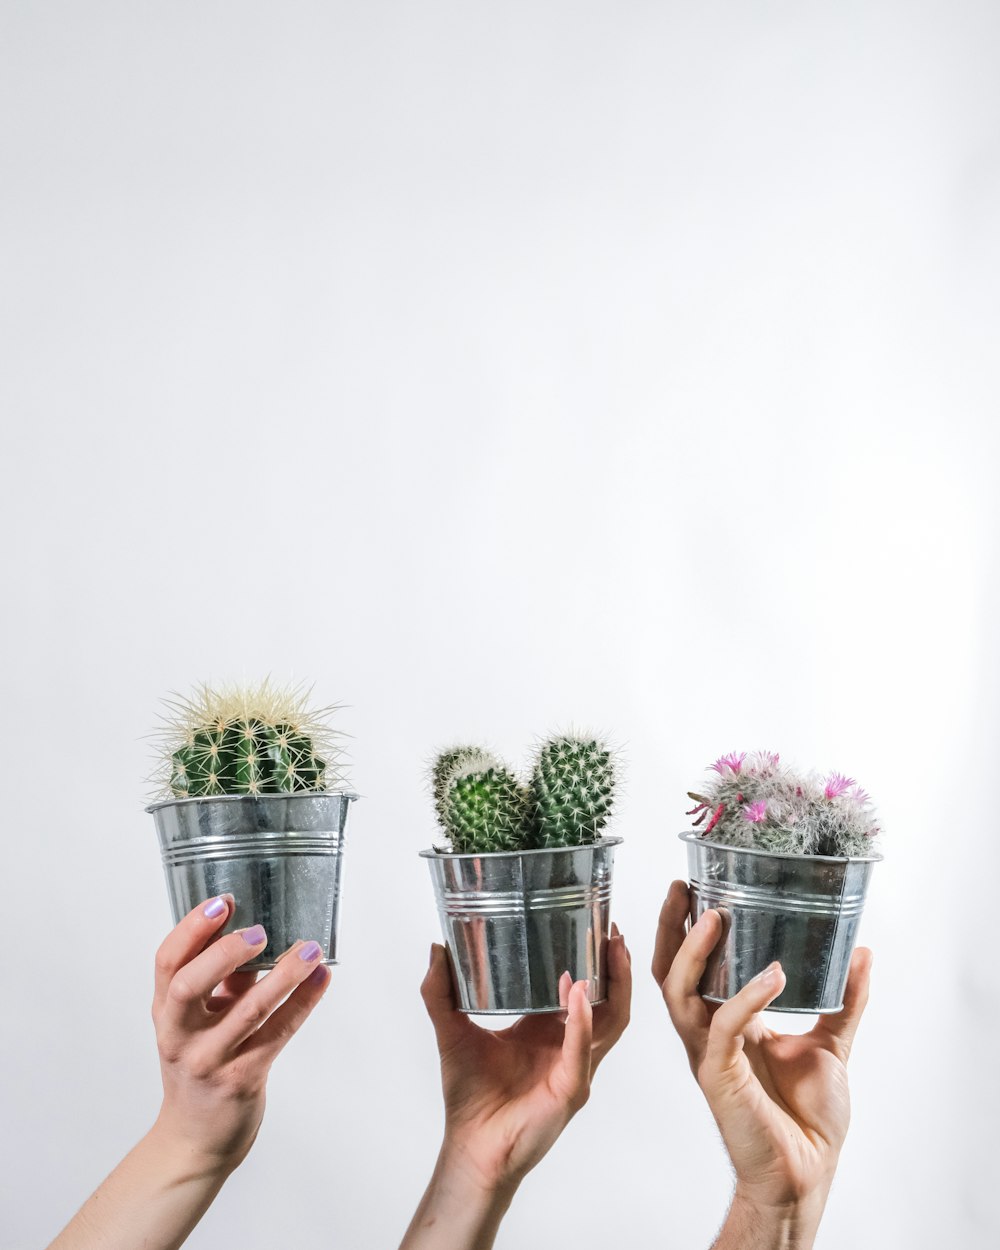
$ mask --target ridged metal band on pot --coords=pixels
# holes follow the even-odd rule
[[[622,839],[609,837],[589,846],[475,855],[426,850],[420,854],[428,860],[445,942],[451,957],[460,1011],[479,1014],[530,1014],[561,1010],[559,980],[564,972],[589,983],[591,1002],[606,998],[606,945],[610,928],[610,909],[614,848]]]
[[[224,932],[262,923],[269,939],[265,950],[245,967],[253,969],[269,969],[297,939],[314,940],[321,944],[323,963],[335,965],[344,833],[349,805],[358,795],[346,792],[247,796],[222,796],[168,800],[146,808],[154,817],[173,917],[175,924],[201,900],[227,893],[235,897],[235,911]]]
[[[721,846],[688,831],[679,836],[687,845],[692,921],[709,908],[720,909],[724,923],[723,937],[710,959],[698,990],[710,1001],[725,1002],[774,960],[781,961],[787,985],[769,1009],[797,1013],[827,1013],[841,1010],[845,985],[873,866],[882,856],[852,858],[783,854]]]

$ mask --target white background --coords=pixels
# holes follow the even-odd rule
[[[659,900],[683,866],[684,793],[720,751],[765,745],[802,764],[849,771],[875,795],[889,835],[862,932],[876,952],[873,1000],[852,1063],[855,1117],[819,1244],[891,1250],[996,1245],[996,786],[998,665],[996,364],[1000,267],[1000,12],[994,3],[421,3],[6,3],[0,6],[5,599],[0,730],[4,777],[1,1247],[44,1245],[155,1116],[159,1083],[148,1006],[153,951],[170,922],[143,782],[159,696],[203,678],[314,678],[319,699],[345,701],[360,802],[351,813],[340,965],[326,1001],[275,1068],[261,1140],[188,1244],[248,1249],[395,1246],[430,1172],[441,1126],[435,1050],[417,991],[437,922],[421,849],[434,836],[422,769],[436,745],[468,734],[520,759],[537,733],[575,722],[611,731],[628,750],[615,909],[638,971],[633,1025],[599,1075],[591,1102],[519,1193],[499,1246],[706,1247],[723,1216],[730,1180],[720,1143],[646,970]]]

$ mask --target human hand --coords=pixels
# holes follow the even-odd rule
[[[674,1025],[685,1046],[692,1069],[719,1126],[738,1179],[734,1207],[745,1206],[764,1212],[799,1210],[804,1224],[817,1227],[848,1128],[850,1109],[846,1062],[867,1000],[872,953],[864,947],[854,951],[842,1012],[820,1016],[810,1032],[802,1035],[783,1035],[766,1026],[760,1014],[780,993],[786,980],[779,964],[773,964],[725,1004],[708,1003],[697,992],[708,958],[722,936],[723,922],[717,910],[707,910],[685,936],[685,922],[689,913],[689,891],[685,882],[673,882],[661,912],[652,967]]]
[[[266,947],[266,934],[260,925],[215,938],[229,918],[234,904],[228,895],[200,904],[179,922],[162,944],[156,956],[155,989],[152,1011],[159,1052],[164,1096],[155,1131],[180,1143],[207,1166],[229,1171],[237,1167],[252,1146],[264,1112],[266,1082],[272,1062],[323,996],[331,974],[319,960],[322,952],[316,941],[297,941],[259,982],[255,971],[239,969]]]
[[[607,952],[608,999],[597,1006],[590,1005],[586,982],[572,983],[567,972],[559,986],[567,1004],[565,1013],[527,1015],[502,1031],[485,1030],[456,1008],[447,950],[435,943],[421,992],[435,1030],[440,1055],[445,1111],[444,1141],[432,1181],[402,1244],[408,1250],[436,1247],[484,1249],[491,1246],[501,1219],[523,1176],[547,1153],[571,1118],[588,1100],[593,1073],[628,1025],[631,995],[631,960],[623,939],[614,925]]]
[[[259,925],[215,939],[230,917],[233,903],[228,895],[201,903],[172,930],[157,952],[153,1014],[165,1096],[155,1125],[118,1165],[51,1244],[51,1250],[178,1250],[252,1145],[263,1115],[267,1075],[273,1060],[322,997],[330,976],[316,942],[297,942],[259,983],[256,972],[239,969],[266,946],[266,935]]]

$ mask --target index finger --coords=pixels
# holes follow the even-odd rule
[[[267,934],[260,924],[224,935],[179,969],[168,986],[158,1027],[181,1030],[208,1022],[213,1016],[207,1005],[212,990],[243,965],[262,952],[267,944]]]
[[[155,973],[153,1011],[155,1016],[162,1008],[171,982],[179,970],[203,951],[227,923],[235,908],[233,895],[225,894],[201,902],[178,922],[160,945],[155,958]]]

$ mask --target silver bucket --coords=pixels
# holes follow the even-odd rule
[[[881,855],[853,858],[783,854],[717,845],[690,832],[679,835],[687,843],[692,922],[710,907],[720,910],[724,921],[723,937],[710,959],[698,990],[708,1001],[725,1002],[775,960],[780,961],[787,980],[784,990],[768,1009],[794,1013],[832,1013],[843,1009],[843,995],[872,869]]]
[[[420,853],[429,863],[445,942],[451,957],[460,1011],[477,1014],[518,1015],[560,1011],[566,1004],[560,1002],[559,979],[568,970],[574,981],[587,980],[591,1003],[606,998],[606,949],[609,932],[614,848],[622,838],[607,837],[590,846],[467,855],[426,849]]]
[[[322,948],[322,963],[337,963],[337,932],[344,833],[349,804],[357,795],[340,792],[244,796],[224,796],[168,800],[146,808],[154,817],[173,917],[175,924],[201,900],[228,893],[235,898],[235,911],[224,931],[263,924],[268,940],[264,952],[245,966],[254,969],[272,968],[283,952],[299,939],[316,940]]]

